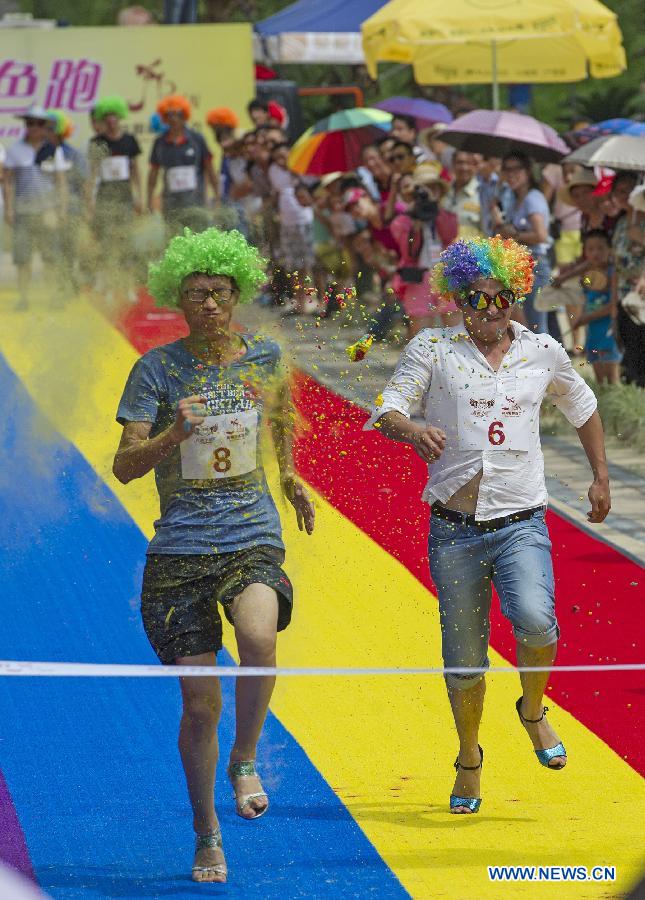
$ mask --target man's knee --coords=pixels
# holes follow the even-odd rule
[[[247,665],[251,664],[260,665],[272,665],[275,659],[277,640],[277,634],[274,630],[256,631],[249,633],[239,632],[236,628],[236,636],[241,663]]]
[[[477,670],[472,674],[464,674],[446,673],[445,678],[446,684],[449,691],[454,691],[467,692],[476,686],[484,676],[485,672],[481,670]],[[488,668],[488,663],[481,669]]]
[[[542,608],[536,608],[528,610],[523,610],[521,614],[513,618],[512,622],[515,639],[520,644],[527,647],[541,648],[549,645],[557,641],[560,633],[556,618],[552,611]]]
[[[219,720],[222,706],[220,692],[188,692],[183,695],[183,709],[184,717],[193,730],[207,731],[216,729]]]

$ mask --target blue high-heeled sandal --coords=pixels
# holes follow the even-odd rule
[[[541,765],[551,770],[556,771],[563,769],[566,765],[552,766],[549,764],[552,759],[558,757],[568,758],[562,741],[553,747],[541,750],[535,750],[535,753]],[[521,722],[531,724],[536,724],[543,720],[545,715],[548,711],[548,707],[543,707],[542,715],[537,720],[530,720],[525,718],[521,712],[521,706],[523,697],[520,697],[516,703],[516,709]]]
[[[469,814],[474,814],[478,812],[482,802],[482,798],[474,798],[460,797],[451,793],[450,798],[450,808],[451,812],[458,808],[465,808],[469,810]],[[461,769],[465,771],[475,771],[483,767],[483,761],[484,753],[482,747],[478,745],[480,753],[480,762],[477,766],[471,767],[465,766],[460,763],[458,755],[454,764],[455,771]]]

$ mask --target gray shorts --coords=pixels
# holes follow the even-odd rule
[[[55,215],[51,210],[46,213],[16,213],[13,228],[13,260],[16,266],[26,265],[30,262],[35,251],[39,252],[43,260],[48,263],[52,263],[56,261],[59,244],[59,233],[53,222],[47,220]]]

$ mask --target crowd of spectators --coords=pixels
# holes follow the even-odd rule
[[[186,99],[176,95],[162,99],[153,127],[158,131],[147,164],[147,174],[140,172],[141,146],[124,125],[129,110],[120,98],[104,98],[91,113],[95,133],[85,154],[69,144],[70,125],[63,115],[35,108],[25,115],[25,136],[8,150],[4,164],[5,217],[13,226],[15,263],[18,268],[19,309],[27,309],[31,256],[38,249],[51,269],[57,297],[84,280],[84,270],[99,271],[103,289],[128,289],[118,279],[134,283],[137,275],[130,228],[136,217],[147,212],[164,218],[163,239],[187,226],[197,231],[213,223],[240,229],[269,259],[270,277],[260,302],[279,306],[283,315],[331,316],[350,294],[365,311],[373,339],[386,341],[395,323],[410,337],[424,327],[457,324],[460,312],[441,306],[431,290],[429,274],[441,251],[455,239],[497,235],[514,238],[529,247],[535,261],[535,288],[513,315],[529,327],[560,339],[572,355],[584,353],[599,380],[615,383],[621,378],[645,387],[645,331],[643,305],[645,290],[645,190],[635,172],[596,172],[567,164],[537,167],[528,156],[516,151],[499,158],[454,149],[442,141],[442,125],[418,131],[414,118],[394,116],[391,129],[363,149],[354,170],[331,172],[321,177],[303,176],[291,170],[285,111],[278,103],[255,99],[247,106],[252,127],[240,132],[238,118],[228,107],[209,111],[205,123],[219,149],[217,167],[206,139],[190,125],[191,109]],[[87,221],[98,250],[89,262],[79,250],[77,221]]]

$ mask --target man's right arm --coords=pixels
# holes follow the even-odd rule
[[[375,426],[387,438],[403,443],[410,444],[426,463],[432,463],[440,457],[445,447],[445,433],[437,427],[420,425],[413,422],[399,411],[389,411],[379,418]]]
[[[13,226],[14,218],[14,176],[13,169],[5,168],[2,188],[4,197],[5,217],[6,223]]]
[[[195,427],[203,422],[206,416],[205,398],[196,395],[181,400],[177,409],[176,418],[174,424],[150,440],[149,436],[153,423],[142,421],[129,421],[125,423],[119,446],[113,462],[113,474],[121,483],[126,484],[130,481],[144,476],[153,469],[178,446],[192,435]]]
[[[158,179],[159,169],[156,164],[151,163],[149,168],[147,182],[147,208],[150,213],[154,213],[154,198]]]
[[[442,429],[433,426],[414,423],[409,416],[412,406],[422,398],[431,382],[433,362],[435,354],[432,344],[428,345],[424,337],[420,333],[408,344],[400,358],[393,375],[377,402],[371,417],[365,427],[378,429],[386,438],[410,444],[426,463],[431,463],[437,460],[445,447],[445,434]]]

